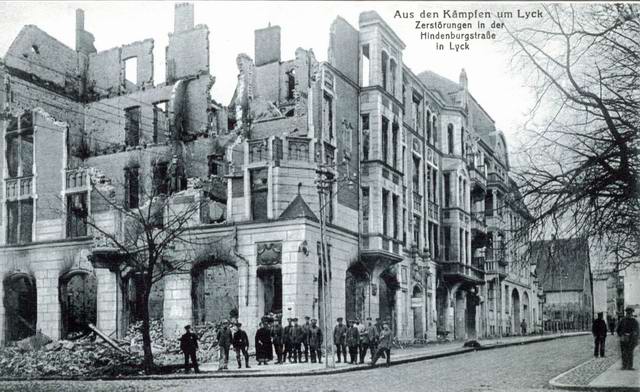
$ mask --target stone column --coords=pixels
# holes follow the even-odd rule
[[[59,271],[56,269],[48,269],[35,272],[37,293],[37,329],[54,340],[60,339],[61,335],[61,309],[58,290],[58,283]]]
[[[95,271],[97,287],[96,298],[97,296],[97,328],[107,335],[111,335],[118,332],[118,313],[121,309],[121,306],[118,306],[118,302],[122,300],[120,293],[121,291],[118,282],[117,273],[106,268],[96,268]]]
[[[178,274],[173,274],[165,276],[164,301],[164,307],[163,311],[164,321],[164,336],[170,338],[182,334],[184,326],[192,323],[192,315],[193,317],[191,290],[192,285],[191,274],[187,273],[182,273]]]

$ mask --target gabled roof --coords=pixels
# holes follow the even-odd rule
[[[287,219],[306,218],[315,222],[320,222],[316,216],[308,205],[304,200],[300,193],[298,194],[282,213],[279,218],[282,219]]]
[[[536,273],[542,285],[543,291],[547,292],[552,291],[583,291],[585,289],[585,275],[589,270],[589,250],[587,238],[573,238],[571,239],[560,239],[544,241],[535,241],[531,243],[531,251],[532,263],[536,265]]]

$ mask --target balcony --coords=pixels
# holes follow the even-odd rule
[[[488,260],[484,260],[484,258],[477,258],[479,259],[483,259],[484,265],[484,270],[485,274],[489,274],[498,275],[502,278],[505,278],[507,275],[506,266],[499,263],[495,261]]]
[[[473,212],[470,214],[471,218],[471,229],[483,232],[487,232],[487,226],[485,214],[482,210],[481,212]]]
[[[88,185],[88,175],[87,170],[82,168],[78,169],[69,169],[65,170],[65,187],[66,191],[73,191],[86,190]]]
[[[265,138],[263,139],[256,139],[248,141],[249,155],[249,163],[253,163],[270,160],[269,147],[269,139]]]
[[[311,155],[311,147],[312,139],[307,138],[287,137],[286,136],[285,141],[287,146],[287,150],[286,159],[289,160],[312,162]]]
[[[506,191],[507,187],[505,182],[505,178],[499,174],[495,172],[491,172],[493,173],[489,173],[488,177],[487,186],[491,187],[495,187],[502,188],[502,190]]]
[[[33,176],[27,176],[23,177],[13,178],[6,180],[6,199],[16,199],[28,197],[32,197],[33,180]]]
[[[485,251],[486,260],[491,261],[495,261],[502,265],[506,266],[507,265],[507,261],[505,257],[505,252],[503,247],[497,247],[495,248],[486,248]]]
[[[478,166],[480,167],[475,167],[469,171],[471,183],[471,188],[472,196],[479,198],[483,198],[486,191],[486,186],[487,180],[484,171],[484,166]]]
[[[453,282],[458,282],[474,284],[480,284],[484,283],[484,274],[482,270],[471,265],[464,264],[459,262],[443,262],[441,265],[444,278]]]

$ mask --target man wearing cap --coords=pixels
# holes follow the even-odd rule
[[[280,364],[284,363],[283,356],[283,350],[284,332],[279,319],[275,319],[271,331],[272,342],[274,347],[274,351],[276,352],[277,360],[276,364]]]
[[[633,351],[638,342],[638,338],[640,333],[639,329],[639,325],[633,314],[635,309],[628,307],[625,310],[626,316],[619,321],[616,332],[620,338],[621,353],[622,359],[622,370],[633,370]]]
[[[364,359],[368,350],[372,347],[371,343],[374,337],[376,336],[375,329],[372,325],[370,316],[366,318],[367,325],[362,324],[364,328],[360,334],[360,349],[359,353],[360,359],[359,363],[362,364],[364,363]]]
[[[383,323],[383,328],[380,334],[380,336],[377,350],[373,358],[372,362],[372,366],[374,366],[379,358],[384,354],[386,358],[386,366],[389,367],[390,365],[390,360],[391,338],[391,332],[388,323]]]
[[[283,358],[283,362],[286,363],[287,361],[292,362],[292,352],[291,335],[291,331],[293,327],[292,322],[292,318],[287,318],[288,325],[284,327],[283,332],[283,339],[284,347]]]
[[[341,317],[337,318],[337,324],[334,328],[333,336],[335,345],[337,350],[337,363],[341,363],[341,353],[344,358],[344,361],[347,362],[346,347],[346,340],[347,326],[342,323],[343,319],[344,318]]]
[[[241,355],[244,356],[246,368],[250,368],[249,363],[249,353],[248,355],[249,341],[246,332],[241,329],[242,324],[239,321],[236,325],[237,329],[233,335],[232,343],[235,351],[238,368],[241,368]]]
[[[189,359],[190,359],[196,373],[200,372],[198,366],[196,352],[198,348],[198,338],[196,334],[192,332],[190,325],[184,326],[185,332],[180,339],[180,349],[183,351],[185,363],[185,373],[190,373],[189,364]]]
[[[350,364],[357,364],[358,350],[360,341],[359,336],[359,332],[354,320],[349,320],[349,327],[347,331],[346,338],[346,343],[349,348]]]
[[[305,359],[305,363],[309,363],[309,338],[310,322],[310,318],[309,316],[305,316],[305,323],[302,327],[303,334],[302,339],[302,349],[304,353]]]
[[[292,337],[293,353],[294,359],[294,363],[299,363],[302,359],[301,347],[304,337],[304,332],[302,328],[298,323],[298,317],[292,319],[294,324],[291,331]]]
[[[232,343],[232,334],[227,320],[224,320],[217,334],[217,339],[219,347],[219,370],[228,369],[229,350]]]
[[[311,319],[311,325],[309,329],[309,345],[311,353],[311,362],[316,364],[316,356],[319,363],[322,363],[322,357],[321,348],[323,341],[323,337],[321,329],[316,325],[317,321],[316,319]]]
[[[599,354],[601,357],[605,357],[605,343],[607,335],[607,325],[603,317],[603,312],[598,312],[598,318],[593,321],[592,328],[592,333],[594,337],[594,356],[597,358]]]

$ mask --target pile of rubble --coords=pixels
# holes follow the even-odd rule
[[[54,341],[39,332],[33,336],[19,341],[7,347],[0,348],[0,375],[5,377],[27,379],[53,377],[67,377],[71,378],[116,376],[125,375],[142,374],[143,350],[141,328],[141,321],[131,325],[124,339],[111,339],[120,350],[113,347],[93,333],[81,337],[74,336],[75,340],[64,340]],[[154,363],[160,367],[173,368],[183,363],[184,359],[180,349],[179,337],[163,337],[163,320],[153,320],[150,326],[150,333]],[[199,337],[198,361],[209,362],[217,360],[217,331],[220,325],[212,323],[194,326],[194,331]]]
[[[0,374],[5,377],[25,378],[30,379],[52,376],[61,377],[96,377],[141,374],[140,366],[142,359],[136,355],[131,355],[121,352],[98,340],[94,341],[88,336],[74,341],[64,340],[53,342],[43,334],[39,333],[33,336],[19,341],[14,345],[0,349]]]

